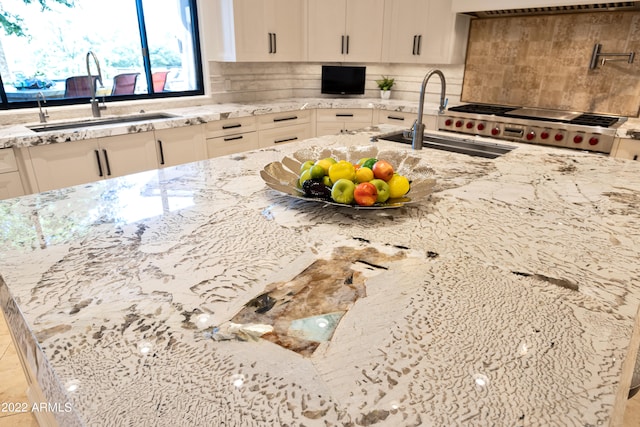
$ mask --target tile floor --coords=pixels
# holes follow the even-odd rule
[[[27,386],[17,354],[3,315],[0,311],[0,405],[4,402],[28,402],[25,392]],[[38,425],[34,416],[30,413],[8,413],[0,412],[0,427],[37,427]],[[637,393],[628,403],[627,410],[625,416],[624,422],[622,427],[640,427],[640,393]]]

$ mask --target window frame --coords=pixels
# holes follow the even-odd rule
[[[146,100],[200,96],[205,94],[204,86],[203,65],[200,38],[200,32],[197,5],[197,0],[189,0],[189,9],[192,26],[191,34],[194,52],[194,66],[196,73],[196,89],[183,91],[172,91],[157,93],[153,91],[151,76],[152,72],[148,48],[148,44],[142,0],[135,0],[137,14],[138,28],[141,37],[143,73],[141,74],[147,83],[147,93],[137,94],[100,96],[95,97],[104,103],[133,100]],[[3,80],[0,73],[0,111],[5,111],[38,107],[38,100],[9,102],[6,93]],[[88,104],[91,97],[78,97],[76,98],[55,98],[46,100],[46,106],[63,106]]]

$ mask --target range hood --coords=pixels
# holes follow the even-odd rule
[[[561,5],[520,8],[509,8],[476,11],[462,10],[457,11],[478,18],[496,18],[501,17],[524,16],[569,13],[594,12],[615,11],[624,11],[633,10],[640,11],[640,1],[628,1],[624,2],[606,2],[583,4]]]

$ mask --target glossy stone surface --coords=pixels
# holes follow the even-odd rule
[[[435,169],[436,191],[424,200],[395,210],[362,211],[301,201],[268,189],[257,173],[266,165],[307,146],[375,145],[382,149],[411,150],[402,144],[369,141],[370,133],[326,137],[1,202],[3,247],[0,259],[0,304],[41,387],[52,402],[72,402],[74,411],[55,414],[61,425],[133,424],[138,425],[389,425],[605,425],[621,412],[633,365],[624,365],[640,304],[638,245],[640,238],[640,164],[574,151],[524,145],[494,161],[427,149],[417,152]],[[212,340],[211,328],[227,324],[255,297],[297,279],[316,262],[329,274],[362,276],[362,291],[349,302],[331,337],[304,355],[266,340]],[[318,307],[317,295],[291,319],[301,321],[334,309]],[[361,261],[361,250],[380,255]]]

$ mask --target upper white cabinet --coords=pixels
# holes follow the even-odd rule
[[[384,8],[384,0],[308,0],[308,60],[313,61],[365,62],[379,62],[381,58]]]
[[[306,3],[299,0],[216,0],[205,7],[205,21],[209,25],[205,30],[208,56],[210,60],[227,61],[300,61],[305,60],[305,37]]]
[[[451,5],[451,0],[385,0],[385,14],[384,37],[382,56],[384,62],[440,64],[455,64],[464,63],[466,51],[470,17],[452,12]]]

